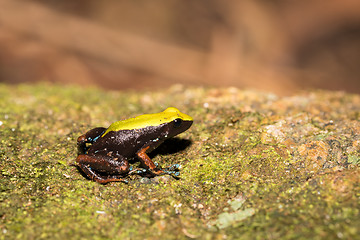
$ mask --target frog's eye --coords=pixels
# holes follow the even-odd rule
[[[181,126],[182,122],[183,122],[182,119],[178,118],[174,120],[174,127],[176,127],[176,128]]]

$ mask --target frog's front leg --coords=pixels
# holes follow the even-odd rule
[[[77,142],[78,148],[81,153],[86,153],[89,147],[86,146],[87,143],[93,144],[106,130],[106,128],[102,127],[97,127],[87,132],[79,137],[78,136]]]
[[[127,182],[127,181],[118,177],[118,175],[126,175],[129,171],[129,164],[127,160],[121,161],[117,161],[107,156],[98,156],[81,154],[77,157],[76,161],[78,165],[82,170],[90,179],[94,180],[99,183],[104,184],[114,181],[118,181]],[[106,177],[98,173],[103,173],[110,174]]]
[[[154,175],[160,175],[167,174],[171,175],[176,178],[179,174],[177,171],[180,165],[176,164],[171,167],[167,169],[158,169],[156,164],[154,164],[154,163],[146,153],[147,150],[149,150],[150,146],[148,146],[143,148],[138,152],[137,151],[137,156],[139,157],[141,162],[148,167],[149,171]],[[136,169],[131,172],[141,173],[144,171],[136,171]]]
[[[149,146],[142,148],[141,150],[137,152],[137,155],[142,163],[148,167],[150,172],[155,175],[160,175],[165,174],[165,172],[157,168],[157,167],[154,163],[146,153],[146,151],[151,147]]]

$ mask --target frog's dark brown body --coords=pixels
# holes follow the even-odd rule
[[[192,125],[192,121],[184,121],[180,119],[176,120],[155,126],[150,126],[138,129],[110,131],[105,134],[106,128],[94,128],[78,138],[78,146],[83,153],[77,157],[78,166],[92,179],[100,183],[107,183],[113,181],[123,181],[122,177],[130,173],[129,160],[137,158],[147,167],[151,174],[156,175],[160,175],[166,172],[157,168],[146,153],[151,151],[160,145],[163,141],[176,135],[186,130]],[[88,148],[86,144],[92,144]]]

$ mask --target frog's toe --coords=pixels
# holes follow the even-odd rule
[[[120,178],[116,178],[112,181],[118,182],[122,182],[127,184],[130,182],[128,180]]]
[[[165,174],[168,174],[172,176],[177,177],[180,175],[179,168],[182,166],[179,164],[174,164],[169,167],[164,169],[161,170],[163,170]]]
[[[180,172],[176,171],[171,171],[169,174],[176,177],[180,176]]]
[[[181,172],[177,171],[163,170],[164,173],[162,174],[166,174],[171,176],[175,178],[178,178],[180,174],[180,173]]]
[[[169,167],[162,170],[169,171],[179,171],[179,170],[181,166],[180,164],[174,164]]]
[[[140,175],[145,173],[149,171],[148,170],[143,168],[136,168],[132,169],[131,167],[131,169],[128,174],[128,175],[132,175],[136,174]]]

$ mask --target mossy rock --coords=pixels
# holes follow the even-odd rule
[[[0,239],[160,239],[280,239],[337,239],[354,239],[360,236],[360,169],[360,96],[339,92],[319,91],[303,92],[291,97],[281,97],[267,93],[229,88],[223,89],[189,88],[177,85],[160,91],[146,91],[108,92],[95,88],[66,87],[55,85],[40,84],[36,85],[0,85],[0,181],[1,185],[0,206]],[[163,167],[181,163],[180,180],[169,176],[146,178],[135,175],[127,178],[129,183],[113,183],[102,185],[87,179],[73,164],[77,155],[76,138],[88,130],[98,126],[108,127],[112,122],[146,113],[159,112],[170,106],[174,106],[194,118],[194,126],[174,140],[166,142],[151,154],[154,161]]]

